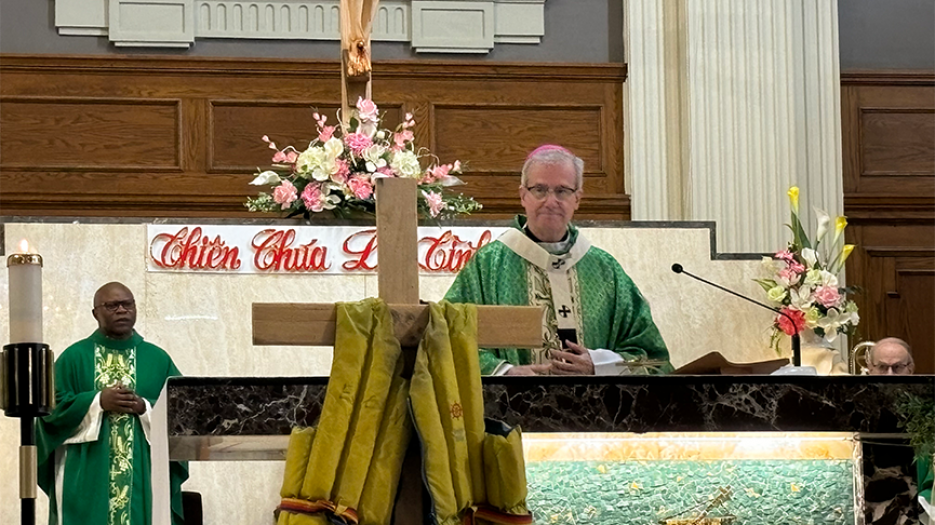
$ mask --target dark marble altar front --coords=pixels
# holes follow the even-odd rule
[[[636,432],[827,431],[860,433],[864,444],[865,511],[866,523],[918,523],[918,506],[915,501],[914,470],[911,466],[912,451],[901,434],[895,409],[899,392],[910,392],[920,396],[935,397],[935,376],[890,377],[724,376],[676,376],[660,377],[632,376],[611,378],[513,377],[483,378],[486,415],[521,427],[526,432]],[[328,378],[185,378],[171,378],[168,391],[169,433],[175,439],[197,437],[274,436],[287,435],[293,426],[313,426],[320,413]]]

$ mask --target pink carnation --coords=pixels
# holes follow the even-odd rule
[[[432,192],[424,192],[425,196],[430,208],[430,215],[433,217],[437,217],[444,208],[445,204],[440,193]]]
[[[802,311],[789,308],[783,308],[781,311],[789,316],[791,320],[783,315],[777,315],[776,321],[780,328],[785,333],[790,336],[801,332],[805,326],[805,315]]]
[[[343,159],[335,159],[336,168],[336,172],[331,176],[332,180],[340,184],[342,184],[346,182],[350,173],[350,169],[348,163]]]
[[[320,184],[316,183],[310,183],[305,188],[301,196],[304,203],[307,209],[314,212],[320,212],[324,210],[325,196],[321,190]]]
[[[289,180],[283,180],[281,185],[276,187],[273,192],[273,198],[275,202],[281,205],[281,209],[286,210],[297,198],[297,189]]]
[[[352,151],[356,155],[362,155],[363,151],[365,150],[373,144],[372,140],[369,136],[359,133],[350,133],[345,138],[345,143]]]
[[[378,109],[376,104],[372,100],[359,97],[356,106],[358,110],[358,116],[362,122],[377,122],[378,118]]]
[[[396,177],[396,173],[388,166],[384,167],[378,168],[376,173],[380,174],[387,177]]]
[[[411,130],[406,129],[402,132],[394,133],[393,137],[395,145],[399,148],[404,148],[407,142],[411,142],[415,136]]]
[[[822,305],[828,308],[835,306],[840,302],[841,296],[836,288],[831,286],[820,286],[815,290],[813,294],[816,300]]]
[[[779,251],[773,256],[777,259],[789,262],[790,261],[794,261],[794,256],[789,250]]]
[[[363,200],[367,199],[373,194],[373,187],[371,181],[365,177],[356,175],[349,178],[347,182],[349,187],[355,196],[357,198]]]

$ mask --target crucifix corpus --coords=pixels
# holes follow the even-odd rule
[[[376,180],[377,228],[378,256],[378,294],[391,308],[396,335],[404,350],[407,372],[411,370],[417,348],[428,320],[428,307],[419,304],[417,184],[413,178],[381,178]],[[334,346],[337,312],[333,303],[255,303],[252,308],[253,324],[253,344],[260,345]],[[341,0],[342,84],[342,119],[346,120],[359,97],[371,98],[370,70],[371,64],[370,31],[379,0]],[[478,305],[478,346],[489,348],[534,348],[542,345],[542,309],[538,307],[502,306],[482,306]]]

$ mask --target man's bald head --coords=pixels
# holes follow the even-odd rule
[[[914,363],[909,345],[904,341],[894,337],[878,340],[870,352],[868,363],[871,375],[911,375],[914,371]]]
[[[98,289],[94,296],[92,314],[98,322],[99,328],[104,335],[113,339],[123,340],[131,337],[136,320],[136,307],[133,295],[129,288],[118,282],[110,282]]]

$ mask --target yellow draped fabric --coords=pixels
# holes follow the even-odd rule
[[[476,309],[473,305],[429,304],[430,318],[417,353],[411,383],[401,376],[403,361],[388,307],[378,298],[355,303],[339,303],[334,361],[318,428],[294,430],[290,439],[281,497],[279,525],[327,524],[327,513],[350,523],[382,525],[390,523],[400,471],[414,421],[421,442],[424,480],[431,496],[433,521],[441,525],[468,523],[532,523],[525,505],[526,485],[520,431],[496,423],[497,433],[486,435],[478,358]]]

